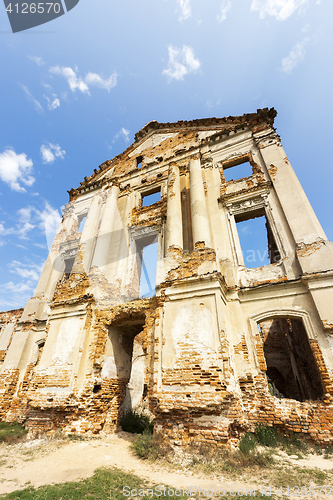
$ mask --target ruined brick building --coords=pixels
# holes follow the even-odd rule
[[[145,403],[154,414],[157,432],[162,432],[176,443],[185,444],[193,440],[229,445],[236,442],[240,434],[260,422],[274,424],[285,431],[293,430],[323,443],[333,442],[333,244],[328,241],[289,163],[273,126],[276,110],[263,109],[238,117],[202,119],[172,123],[150,122],[136,134],[134,143],[123,153],[101,165],[75,189],[69,191],[70,198],[34,295],[24,309],[0,314],[0,416],[4,421],[20,420],[35,433],[61,430],[72,433],[114,432],[124,410]],[[266,222],[267,260],[246,259],[246,254],[254,250],[242,248],[241,232],[243,222]],[[144,285],[149,285],[152,268],[156,268],[156,277],[145,292]]]

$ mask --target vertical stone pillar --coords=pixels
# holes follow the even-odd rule
[[[110,256],[111,254],[112,234],[114,223],[118,208],[117,206],[117,202],[119,191],[119,186],[113,185],[109,191],[103,214],[100,228],[97,239],[95,250],[92,261],[92,266],[97,266],[102,268],[106,273],[108,265],[112,264]]]
[[[273,139],[268,142],[264,140],[258,140],[260,151],[270,175],[274,188],[294,239],[296,246],[297,256],[302,269],[303,273],[309,273],[325,271],[333,268],[333,247],[332,243],[327,241],[327,238],[309,202],[297,177],[288,160],[282,147],[272,135]]]
[[[77,223],[77,221],[71,214],[71,208],[68,214],[60,224],[55,237],[48,256],[43,268],[40,278],[32,298],[28,300],[21,318],[22,321],[27,321],[34,314],[36,315],[36,319],[42,320],[46,319],[46,305],[47,301],[51,300],[58,280],[61,278],[63,270],[63,264],[61,261],[59,251],[59,246],[66,238],[73,228]]]
[[[49,277],[46,289],[45,290],[45,295],[48,300],[51,300],[53,296],[56,284],[61,277],[64,269],[64,264],[61,257],[59,250],[60,244],[64,242],[71,233],[75,234],[75,230],[77,226],[78,221],[76,216],[73,216],[72,210],[71,210],[60,225],[53,243],[49,254],[52,264],[52,271]]]
[[[287,157],[281,145],[274,138],[268,142],[258,140],[261,154],[271,178],[274,187],[295,240],[297,243],[301,241],[311,242],[317,238],[327,239],[325,234],[313,210],[295,173],[289,162]]]
[[[328,240],[304,192],[298,179],[287,158],[285,153],[276,136],[272,133],[268,138],[257,138],[257,143],[271,178],[272,183],[290,229],[295,243],[296,257],[300,265],[303,276],[323,324],[324,330],[333,333],[333,296],[332,287],[333,279],[331,275],[333,267],[333,243]]]
[[[211,242],[209,226],[209,222],[204,190],[200,158],[190,158],[190,187],[191,209],[193,244],[195,248],[196,242],[204,242],[206,247],[211,247]]]
[[[94,247],[95,241],[102,201],[102,193],[98,192],[93,198],[91,202],[86,221],[84,225],[81,238],[81,242],[83,249],[83,264],[85,272],[88,273],[90,269],[90,264]]]
[[[182,216],[180,190],[180,180],[179,167],[174,163],[169,166],[167,193],[167,209],[166,232],[166,250],[171,246],[180,247],[178,248],[183,249],[183,237]]]

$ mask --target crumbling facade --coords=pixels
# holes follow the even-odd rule
[[[104,163],[76,189],[69,190],[70,198],[34,295],[22,311],[2,313],[0,341],[0,416],[2,420],[21,420],[35,434],[61,429],[70,433],[115,432],[124,410],[144,403],[155,416],[155,432],[161,432],[179,445],[202,441],[227,446],[236,443],[241,433],[259,423],[273,424],[285,431],[295,431],[324,444],[333,442],[333,244],[328,241],[289,163],[273,126],[276,110],[265,109],[238,117],[203,119],[173,123],[150,122],[136,134],[134,143],[123,153]],[[266,255],[256,249],[257,228],[248,248],[241,239],[253,222],[265,224]]]

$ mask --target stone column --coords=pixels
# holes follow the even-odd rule
[[[209,226],[209,222],[204,190],[200,158],[190,158],[190,187],[191,209],[193,244],[195,248],[196,242],[204,242],[206,247],[211,247],[211,242]]]
[[[310,273],[331,270],[333,267],[333,244],[329,242],[310,204],[296,175],[289,162],[281,145],[280,145],[273,132],[267,139],[257,140],[260,151],[269,173],[276,193],[294,239],[296,246],[297,256],[302,269],[303,273]]]
[[[296,256],[301,268],[303,276],[323,324],[324,330],[333,333],[333,293],[332,289],[333,279],[333,243],[328,240],[308,200],[296,175],[289,162],[287,157],[274,132],[266,138],[257,137],[257,143],[271,178],[277,196],[292,234],[295,244]]]
[[[180,180],[179,167],[174,163],[169,166],[167,193],[167,209],[166,232],[166,250],[172,245],[181,249],[183,248],[183,237],[182,216],[180,190]]]
[[[36,314],[36,319],[43,320],[47,319],[46,308],[47,301],[51,300],[58,280],[61,278],[63,270],[63,264],[60,257],[59,250],[59,246],[66,238],[73,228],[77,223],[77,221],[71,214],[71,208],[69,213],[60,224],[55,237],[48,256],[43,268],[42,272],[33,297],[28,300],[21,318],[22,321],[27,321],[34,314]]]
[[[108,264],[112,264],[110,257],[111,253],[112,235],[114,223],[118,208],[117,206],[117,202],[119,191],[119,186],[113,185],[109,191],[103,214],[100,228],[97,239],[95,250],[93,257],[91,266],[97,266],[102,268],[106,272]]]
[[[315,239],[318,237],[326,239],[325,234],[310,204],[298,179],[288,160],[288,159],[281,145],[274,139],[268,142],[260,141],[259,146],[261,154],[271,178],[274,187],[296,242],[301,241]]]
[[[52,263],[52,271],[49,277],[46,289],[45,290],[45,295],[48,300],[51,300],[53,296],[56,284],[62,276],[64,269],[64,264],[59,250],[60,244],[64,242],[72,233],[74,234],[78,224],[77,217],[73,214],[72,210],[64,219],[60,225],[53,243],[49,255],[49,257]]]
[[[94,247],[95,242],[95,238],[97,231],[101,206],[103,197],[101,191],[93,197],[88,213],[86,221],[84,225],[81,238],[81,242],[83,251],[83,266],[86,273],[88,273],[90,269],[90,264]]]

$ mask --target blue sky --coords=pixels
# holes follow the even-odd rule
[[[68,201],[67,190],[74,187],[104,161],[123,151],[133,140],[135,133],[149,121],[173,121],[215,116],[219,117],[254,112],[258,108],[274,106],[279,111],[275,123],[286,152],[329,239],[333,240],[332,159],[330,150],[333,125],[332,98],[333,0],[211,0],[205,3],[200,0],[152,0],[117,2],[106,0],[80,0],[79,4],[64,16],[39,27],[13,34],[4,7],[0,5],[0,110],[0,268],[2,284],[0,288],[0,310],[22,307],[34,291],[42,265],[47,255],[46,224],[49,234],[58,222],[57,210]]]

